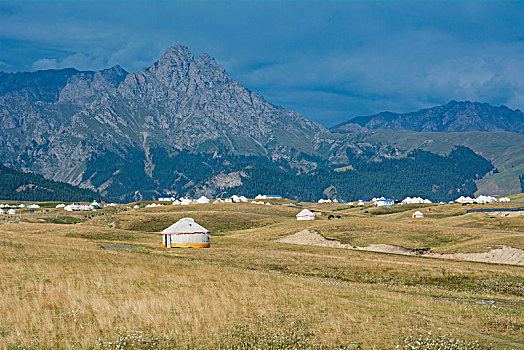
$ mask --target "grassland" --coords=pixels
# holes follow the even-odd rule
[[[384,243],[413,248],[428,248],[440,252],[481,252],[500,245],[524,248],[523,217],[493,217],[488,213],[465,214],[468,208],[457,205],[427,205],[408,209],[349,208],[343,205],[307,205],[322,214],[317,221],[297,222],[294,217],[300,208],[280,205],[219,204],[214,205],[174,206],[112,212],[89,218],[85,214],[43,215],[0,221],[0,348],[100,348],[277,349],[310,348],[386,349],[411,346],[419,335],[436,341],[461,343],[451,348],[478,349],[484,348],[509,349],[524,347],[524,267],[429,258],[279,243],[273,239],[309,229],[354,245]],[[181,217],[192,217],[215,234],[210,249],[162,249],[158,232]],[[409,215],[417,208],[427,215],[423,220],[412,220]],[[519,206],[524,197],[514,197],[515,201],[505,206]],[[329,213],[340,215],[341,219],[327,220]]]

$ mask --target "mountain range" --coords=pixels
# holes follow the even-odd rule
[[[524,134],[524,113],[519,110],[513,110],[505,106],[493,106],[487,103],[482,103],[466,101],[460,102],[452,101],[447,104],[404,114],[388,112],[382,112],[375,115],[354,118],[331,128],[333,132],[364,132],[377,129],[410,130],[421,132],[461,132],[478,131],[497,132],[506,131]]]
[[[374,188],[393,193],[398,185],[380,186],[373,184],[374,173],[377,181],[390,170],[382,167],[372,170],[377,162],[411,169],[411,164],[400,159],[419,159],[424,163],[430,154],[437,154],[435,169],[452,169],[456,158],[445,158],[458,145],[465,145],[477,153],[460,152],[468,161],[460,178],[448,181],[428,192],[435,200],[448,199],[465,190],[471,194],[480,189],[489,194],[513,193],[520,191],[519,175],[524,174],[524,134],[522,112],[500,107],[468,102],[452,102],[446,105],[408,114],[381,113],[375,116],[356,118],[330,129],[307,119],[299,114],[271,104],[230,77],[222,66],[207,54],[194,56],[186,46],[177,45],[167,49],[159,60],[138,73],[129,73],[119,66],[97,72],[69,69],[40,71],[28,73],[0,73],[0,158],[4,165],[18,170],[35,172],[51,179],[90,189],[114,200],[127,201],[150,199],[165,195],[214,195],[222,191],[256,193],[266,189],[290,194],[306,192],[297,190],[298,183],[310,187],[315,196],[356,196],[360,177],[367,182],[358,195],[373,195]],[[405,193],[420,191],[426,183],[414,181],[417,175],[415,170],[405,178]],[[272,174],[274,186],[265,183],[264,174]],[[487,160],[490,166],[476,158]],[[433,165],[427,162],[430,173]],[[416,150],[429,153],[411,153]]]

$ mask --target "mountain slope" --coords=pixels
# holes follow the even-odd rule
[[[115,201],[130,201],[156,198],[165,195],[212,195],[226,190],[259,191],[245,188],[246,184],[272,182],[276,189],[296,188],[279,181],[294,179],[301,184],[316,178],[314,193],[332,196],[334,187],[349,197],[365,191],[382,188],[376,184],[388,176],[387,168],[369,171],[377,161],[400,166],[413,147],[361,134],[342,135],[334,133],[296,113],[271,104],[233,79],[207,54],[195,56],[184,46],[178,45],[167,49],[159,60],[138,73],[129,73],[118,66],[98,72],[78,71],[73,69],[42,71],[31,73],[0,73],[0,156],[3,163],[15,169],[39,173],[48,178],[91,189]],[[414,195],[430,190],[432,199],[439,200],[458,193],[471,195],[478,189],[474,183],[488,171],[475,157],[468,157],[472,171],[441,186],[444,190],[423,188],[425,182],[411,180],[414,173],[405,174],[404,190]],[[442,168],[447,161],[445,157],[436,157],[433,169],[441,176],[437,169]],[[358,167],[362,170],[357,174],[334,170]],[[408,172],[415,172],[416,167],[406,166]],[[454,145],[448,145],[445,154],[450,153]],[[274,174],[275,178],[264,178],[265,174]],[[254,173],[252,169],[266,169]]]
[[[423,132],[457,132],[480,131],[506,131],[524,134],[524,113],[519,110],[512,110],[505,106],[493,106],[486,103],[471,102],[467,101],[462,102],[452,101],[445,105],[433,107],[415,112],[401,114],[389,112],[384,112],[370,116],[354,118],[331,128],[332,132],[344,132],[365,131],[379,129],[408,130]]]
[[[106,193],[107,189],[120,183],[114,178],[119,172],[108,174],[104,181],[91,182],[91,178],[109,162],[131,158],[138,164],[142,164],[141,174],[152,179],[154,170],[165,166],[154,159],[152,150],[162,150],[171,156],[183,151],[263,156],[276,161],[282,159],[290,161],[299,153],[310,154],[314,152],[311,141],[316,134],[329,131],[320,125],[304,118],[297,113],[272,105],[228,76],[224,69],[206,54],[194,57],[187,47],[178,45],[167,49],[163,56],[148,68],[135,74],[129,74],[117,66],[100,72],[81,72],[71,70],[24,73],[22,80],[15,74],[2,73],[0,85],[5,93],[0,99],[0,155],[6,164],[19,169],[35,171],[55,180],[64,181]],[[40,91],[42,86],[46,88],[45,98],[31,91]],[[137,200],[142,198],[141,193],[135,193]],[[91,172],[95,162],[99,168]]]
[[[372,130],[374,131],[342,134],[334,134],[322,141],[325,144],[329,144],[334,151],[328,151],[327,156],[332,158],[333,162],[339,161],[347,163],[346,154],[340,150],[349,149],[355,151],[352,153],[363,152],[372,145],[380,145],[379,151],[373,153],[381,152],[383,156],[400,157],[416,149],[421,149],[440,154],[447,154],[457,145],[462,145],[471,149],[483,157],[491,161],[498,171],[490,174],[484,178],[477,181],[478,190],[476,194],[489,194],[493,195],[514,194],[520,192],[519,175],[524,175],[524,135],[510,132],[455,132],[451,133],[421,132],[398,130]]]
[[[100,201],[104,198],[97,193],[87,189],[82,189],[65,183],[57,182],[47,179],[42,176],[37,174],[20,172],[0,165],[0,199],[7,200],[36,201],[57,201],[76,202],[97,200]]]

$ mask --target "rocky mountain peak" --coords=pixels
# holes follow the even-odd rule
[[[192,54],[187,46],[180,45],[176,45],[167,48],[164,53],[161,57],[156,63],[157,66],[187,66],[194,58],[193,54]]]

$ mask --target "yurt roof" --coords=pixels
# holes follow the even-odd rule
[[[308,209],[304,209],[296,215],[297,217],[302,216],[314,216],[315,214],[309,210]]]
[[[182,218],[174,224],[165,229],[160,233],[165,234],[189,234],[204,233],[208,233],[209,231],[200,225],[195,222],[193,218]]]
[[[424,214],[420,211],[416,211],[412,214],[415,215],[422,215]]]

